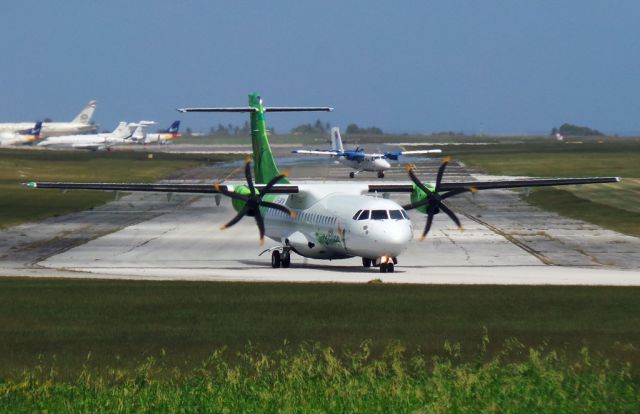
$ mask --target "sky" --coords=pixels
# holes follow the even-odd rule
[[[171,1],[24,0],[1,2],[0,122],[30,121],[46,117],[61,121],[71,120],[90,99],[98,99],[94,120],[104,129],[112,130],[119,121],[155,120],[164,127],[177,118],[194,130],[207,130],[211,125],[245,122],[246,114],[178,114],[174,108],[193,106],[245,106],[249,92],[259,92],[268,106],[306,105],[335,107],[331,114],[269,114],[266,122],[280,132],[317,118],[343,128],[349,123],[379,127],[388,132],[428,133],[440,131],[510,134],[545,133],[565,122],[589,126],[611,134],[640,134],[640,1],[551,0],[323,1],[280,0],[256,1]]]

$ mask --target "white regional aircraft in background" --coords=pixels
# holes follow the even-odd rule
[[[157,133],[147,133],[146,130],[149,126],[157,124],[152,121],[141,121],[138,123],[138,127],[133,133],[130,140],[139,144],[168,144],[172,142],[172,140],[182,136],[179,132],[180,121],[176,119],[170,126],[170,127]]]
[[[389,152],[381,153],[365,153],[364,150],[358,147],[354,150],[344,150],[338,126],[331,129],[331,134],[332,150],[294,150],[293,153],[300,154],[325,155],[337,158],[339,162],[356,170],[355,172],[350,172],[348,177],[353,178],[358,174],[363,171],[377,172],[378,178],[384,178],[384,171],[391,168],[390,163],[386,160],[398,160],[399,156],[441,153],[440,149]]]
[[[45,137],[88,133],[95,132],[96,127],[90,122],[96,108],[96,101],[92,100],[87,105],[71,122],[43,122],[41,134]],[[17,132],[31,128],[34,122],[22,122],[20,123],[0,123],[0,132]]]
[[[116,129],[112,132],[106,133],[50,137],[38,143],[38,147],[55,148],[63,148],[96,150],[108,150],[111,146],[124,143],[133,133],[132,129],[138,127],[138,124],[128,124],[125,122],[120,122]]]
[[[31,182],[24,185],[31,188],[56,189],[75,189],[205,194],[222,194],[231,198],[233,207],[238,214],[222,228],[230,227],[246,216],[254,217],[262,243],[265,235],[278,244],[264,251],[271,251],[271,267],[289,267],[292,252],[306,257],[331,260],[360,256],[364,267],[379,266],[380,272],[393,272],[398,257],[412,241],[414,232],[406,210],[415,208],[427,216],[421,239],[427,234],[437,213],[443,212],[461,228],[460,221],[444,202],[448,198],[462,193],[490,189],[618,182],[619,177],[571,178],[454,182],[442,182],[447,161],[441,165],[434,184],[425,184],[416,177],[412,169],[407,168],[411,181],[403,183],[374,184],[362,182],[306,183],[295,184],[289,182],[286,175],[280,173],[270,149],[264,116],[266,112],[328,111],[332,108],[264,107],[261,99],[255,94],[250,94],[248,107],[222,108],[196,108],[180,109],[181,112],[249,112],[253,153],[253,177],[251,171],[251,164],[247,159],[245,167],[246,184],[170,184]],[[411,202],[403,206],[385,197],[391,193],[405,193],[410,195]]]
[[[36,122],[34,127],[24,131],[14,132],[7,132],[7,131],[0,133],[0,146],[10,146],[30,144],[40,139],[42,123],[41,121]]]
[[[175,120],[166,130],[161,131],[157,133],[146,133],[144,139],[144,144],[169,144],[173,140],[182,136],[179,132],[180,122],[179,120]]]

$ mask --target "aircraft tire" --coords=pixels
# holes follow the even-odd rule
[[[380,273],[387,273],[388,268],[386,263],[381,263],[380,266]]]
[[[381,179],[384,178],[385,175],[383,171],[378,171],[377,176],[377,177]]]
[[[367,268],[371,267],[372,264],[372,260],[367,258],[363,257],[362,260],[363,267]]]
[[[280,268],[281,264],[281,261],[280,252],[276,250],[272,252],[271,263],[271,264],[273,268]]]
[[[353,178],[352,179],[355,177],[355,173],[354,172],[350,172],[349,174],[349,178]]]
[[[290,254],[286,253],[284,253],[281,258],[281,267],[284,268],[289,268],[290,266]]]
[[[394,271],[394,266],[393,262],[389,262],[388,264],[387,262],[387,272],[389,273],[393,273]]]

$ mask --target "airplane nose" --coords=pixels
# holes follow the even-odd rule
[[[375,160],[376,167],[380,169],[389,169],[391,166],[389,162],[386,160],[381,158]]]
[[[391,221],[385,224],[384,229],[379,229],[374,236],[381,254],[394,257],[398,255],[407,248],[409,243],[413,237],[413,233],[409,221]]]

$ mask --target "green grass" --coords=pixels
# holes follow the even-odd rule
[[[154,282],[36,279],[0,279],[0,378],[32,364],[40,353],[50,359],[54,354],[67,375],[77,372],[89,354],[95,367],[116,366],[129,369],[149,355],[157,356],[164,350],[166,364],[191,369],[215,349],[226,346],[232,355],[251,342],[267,353],[279,349],[285,340],[294,345],[313,340],[338,349],[355,348],[365,339],[373,340],[375,355],[390,343],[401,340],[410,350],[421,349],[429,355],[439,354],[445,341],[459,342],[465,355],[474,354],[485,326],[496,345],[513,336],[529,346],[536,346],[545,341],[554,348],[576,353],[583,345],[612,359],[629,361],[640,367],[640,353],[624,354],[614,343],[640,345],[640,289],[631,287],[569,287],[465,286],[285,284]]]
[[[598,202],[578,196],[579,192],[567,191],[553,188],[533,190],[525,200],[544,209],[556,212],[564,216],[582,220],[602,227],[633,236],[640,237],[640,212],[617,208],[615,204],[621,204],[615,200]],[[597,192],[598,198],[605,197],[606,190]],[[617,192],[610,196],[615,197]],[[630,210],[632,205],[628,204]]]
[[[556,189],[539,189],[532,192],[528,200],[539,207],[630,235],[640,236],[640,154],[640,139],[620,139],[610,138],[602,140],[586,140],[581,143],[542,141],[537,140],[527,141],[517,144],[504,143],[481,147],[464,146],[450,150],[449,154],[462,161],[469,166],[491,174],[520,176],[553,177],[622,176],[623,182],[615,184],[564,187]]]
[[[30,191],[20,187],[20,183],[27,181],[53,181],[150,182],[158,180],[175,170],[212,162],[231,159],[227,156],[181,155],[157,153],[150,160],[147,153],[137,152],[112,152],[50,151],[20,150],[5,149],[0,151],[0,228],[28,221],[85,210],[114,199],[111,193],[85,191],[63,193],[59,191]]]
[[[15,279],[0,279],[0,406],[2,412],[130,412],[134,411],[275,412],[407,412],[634,412],[640,404],[640,350],[640,288],[580,287],[452,286],[206,283]]]
[[[17,377],[0,381],[0,405],[4,412],[337,412],[429,412],[438,413],[459,412],[536,413],[613,412],[617,413],[636,412],[640,404],[640,384],[631,377],[628,366],[593,357],[585,347],[577,359],[545,348],[527,348],[516,341],[508,341],[498,354],[487,360],[481,349],[473,362],[461,362],[455,344],[445,346],[446,356],[430,357],[422,352],[407,353],[401,344],[390,345],[380,357],[373,357],[366,341],[356,350],[342,352],[318,345],[308,345],[267,354],[251,348],[230,360],[223,350],[214,352],[196,368],[188,371],[167,368],[162,360],[150,358],[130,373],[114,369],[107,373],[98,373],[86,367],[72,379],[59,379],[55,366],[41,364]],[[481,347],[489,340],[485,335]]]
[[[608,176],[617,175],[627,178],[640,178],[640,139],[617,139],[612,138],[602,141],[585,141],[581,144],[569,142],[527,141],[518,144],[506,143],[484,146],[462,146],[447,148],[447,154],[461,160],[471,167],[478,167],[492,174],[507,175],[584,177],[593,176]]]

